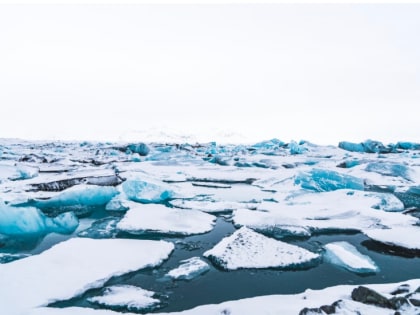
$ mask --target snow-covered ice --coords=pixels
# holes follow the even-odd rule
[[[103,295],[99,296],[92,297],[88,299],[89,302],[105,306],[119,307],[123,307],[130,311],[138,311],[151,308],[158,305],[161,301],[159,299],[152,297],[156,294],[154,292],[143,289],[139,287],[128,285],[115,285],[107,287],[103,290]]]
[[[206,233],[212,230],[214,225],[215,217],[212,215],[196,210],[186,210],[170,208],[160,204],[140,204],[136,205],[130,206],[130,210],[126,213],[122,220],[116,225],[119,230],[135,234],[151,233],[175,235],[185,235]]]
[[[208,271],[211,268],[208,264],[198,257],[194,257],[181,261],[181,265],[178,267],[169,271],[166,275],[168,277],[174,279],[186,280],[190,280]]]
[[[420,230],[419,226],[397,226],[387,229],[374,229],[364,230],[364,234],[365,234],[370,238],[374,240],[388,245],[392,245],[401,247],[420,251]]]
[[[378,272],[379,268],[371,258],[367,256],[360,253],[354,246],[347,242],[333,242],[325,245],[324,247],[326,251],[324,257],[328,262],[349,270],[353,272],[362,274],[367,273]]]
[[[319,255],[311,252],[305,249],[266,237],[247,228],[243,227],[224,239],[211,249],[205,252],[204,256],[209,258],[217,265],[222,268],[229,270],[233,270],[241,268],[264,268],[277,267],[282,268],[289,267],[296,267],[302,265],[308,265],[318,259]]]
[[[164,201],[173,197],[174,193],[171,189],[168,188],[163,185],[159,185],[145,181],[141,180],[126,180],[122,185],[122,189],[129,199],[137,202],[146,203],[159,203]]]
[[[168,258],[174,247],[172,243],[160,241],[116,239],[106,240],[97,240],[81,238],[75,238],[61,243],[42,253],[9,263],[0,265],[0,278],[5,285],[0,286],[0,304],[4,313],[10,315],[23,314],[33,308],[46,305],[54,301],[64,300],[77,296],[89,289],[101,287],[106,281],[112,277],[147,267],[157,266]]]

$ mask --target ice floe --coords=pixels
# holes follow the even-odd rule
[[[225,238],[214,247],[204,253],[204,256],[209,258],[218,266],[224,269],[231,270],[242,268],[266,268],[275,267],[279,268],[294,267],[302,265],[308,265],[318,259],[319,255],[311,252],[305,249],[266,237],[247,228],[243,227],[231,235]]]
[[[130,200],[143,203],[159,203],[169,199],[173,197],[174,193],[171,189],[162,185],[157,185],[157,184],[141,180],[127,180],[122,184],[122,188],[124,192]]]
[[[326,251],[324,255],[324,259],[333,264],[356,273],[361,273],[359,274],[378,272],[379,268],[371,258],[367,256],[360,253],[354,246],[347,242],[333,242],[325,245],[324,247]]]
[[[194,257],[181,261],[181,265],[178,267],[169,271],[165,276],[177,280],[190,280],[208,271],[211,268],[208,264],[198,257]]]
[[[143,289],[139,287],[128,285],[115,285],[107,287],[103,290],[103,295],[99,296],[95,296],[88,299],[89,302],[100,305],[105,306],[124,308],[130,311],[138,311],[150,309],[160,304],[160,299],[154,298],[155,292],[150,291]]]
[[[197,210],[186,210],[171,208],[158,204],[140,204],[136,205],[133,205],[123,218],[117,225],[117,228],[122,231],[137,234],[152,233],[174,235],[186,235],[206,233],[213,229],[215,218],[214,216]]]
[[[395,226],[388,229],[374,229],[364,230],[364,234],[365,234],[370,238],[376,241],[389,245],[397,246],[399,247],[416,250],[420,252],[420,226]]]
[[[256,203],[245,203],[229,201],[221,201],[193,200],[179,199],[175,199],[171,201],[170,200],[170,204],[177,208],[186,209],[192,209],[199,210],[204,212],[213,213],[230,212],[236,209],[240,209],[245,208],[251,209],[256,207]]]
[[[0,265],[0,277],[3,283],[9,284],[0,287],[0,304],[3,313],[9,315],[24,314],[33,308],[46,305],[54,301],[65,300],[76,296],[91,288],[99,288],[110,278],[143,268],[158,265],[168,258],[174,247],[172,243],[160,241],[116,239],[106,240],[96,240],[83,238],[75,238],[63,242],[40,254],[32,256],[9,263]]]

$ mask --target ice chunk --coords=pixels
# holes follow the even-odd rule
[[[206,233],[212,230],[216,218],[212,215],[194,210],[184,210],[169,208],[163,205],[157,204],[139,204],[139,205],[131,207],[117,226],[119,230],[135,234],[151,233],[177,235],[185,235]]]
[[[0,200],[0,234],[17,237],[36,235],[43,235],[52,232],[66,234],[70,234],[78,227],[78,220],[74,213],[70,212],[63,213],[54,218],[46,217],[39,209],[32,207],[14,207],[6,205]]]
[[[397,163],[374,162],[371,163],[370,163],[366,166],[365,170],[369,172],[374,172],[387,176],[399,177],[403,178],[407,180],[411,180],[412,174],[412,170],[411,172],[410,168],[405,165]]]
[[[327,261],[333,264],[337,265],[346,269],[353,272],[362,274],[367,273],[374,273],[379,271],[378,267],[371,258],[367,256],[360,253],[354,246],[347,242],[334,242],[325,245],[325,249],[326,251],[324,257]]]
[[[111,199],[106,205],[105,209],[109,211],[126,211],[129,209],[128,200],[124,199],[124,197],[126,197],[122,192]]]
[[[305,189],[312,190],[320,192],[325,191],[331,191],[339,189],[345,189],[364,190],[364,180],[353,176],[329,170],[323,169],[313,169],[308,172],[302,172],[298,174],[295,178],[295,184],[298,185]]]
[[[409,142],[403,141],[399,141],[396,146],[401,149],[406,150],[420,150],[420,143]]]
[[[35,200],[34,202],[35,206],[42,209],[49,208],[60,208],[69,209],[82,207],[99,206],[106,205],[112,198],[118,194],[118,190],[114,187],[105,186],[83,185],[78,185],[67,189],[55,196],[49,199],[43,200]]]
[[[129,144],[126,149],[134,153],[136,153],[140,155],[141,156],[146,156],[149,152],[150,150],[148,146],[144,143],[140,143],[136,144]]]
[[[223,201],[192,200],[179,199],[175,199],[171,201],[170,200],[170,204],[177,208],[186,209],[192,209],[199,210],[204,212],[213,213],[230,212],[236,209],[246,208],[250,209],[255,208],[255,204],[251,203],[247,203]]]
[[[401,247],[404,248],[416,250],[420,250],[420,226],[395,226],[390,229],[368,229],[363,231],[368,237],[374,240],[388,245]]]
[[[29,256],[31,255],[25,254],[14,254],[4,253],[0,253],[0,264],[8,263],[16,260],[24,258]]]
[[[394,195],[398,197],[403,203],[405,207],[412,207],[420,209],[420,186],[413,186],[406,189],[398,189],[394,191]]]
[[[2,179],[13,180],[19,180],[30,179],[35,177],[38,176],[39,170],[38,168],[24,165],[22,164],[18,164],[14,165],[0,165],[0,183]]]
[[[90,227],[78,233],[79,238],[80,237],[86,237],[99,239],[100,238],[114,238],[118,233],[116,226],[119,221],[120,220],[113,217],[108,217],[96,221],[92,223]]]
[[[88,299],[89,302],[105,306],[118,307],[123,307],[130,311],[138,311],[147,309],[149,310],[154,307],[160,304],[160,300],[155,298],[154,299],[155,292],[150,291],[143,289],[139,287],[128,285],[113,285],[105,288],[102,296],[98,296],[92,297]]]
[[[344,141],[340,142],[338,146],[342,149],[353,152],[379,153],[389,153],[393,151],[392,147],[385,147],[381,142],[372,140],[367,140],[361,143],[355,143]]]
[[[144,268],[158,265],[168,258],[174,247],[172,243],[161,241],[118,239],[97,240],[85,238],[74,238],[67,241],[60,243],[40,254],[9,263],[0,265],[0,278],[3,283],[11,284],[0,286],[0,297],[2,314],[27,314],[31,309],[57,301],[69,299],[82,294],[87,290],[94,288],[99,288],[112,277],[121,275]]]
[[[209,265],[198,257],[193,257],[188,259],[180,261],[182,264],[178,267],[168,272],[165,276],[169,277],[173,279],[190,280],[206,272],[210,269]]]
[[[229,270],[233,270],[241,268],[266,268],[275,267],[290,268],[314,263],[320,256],[305,249],[266,237],[245,227],[242,227],[230,236],[225,238],[214,247],[204,253],[204,256],[209,258],[217,265],[222,268]]]
[[[174,193],[171,189],[168,188],[163,185],[158,185],[153,183],[140,180],[128,180],[121,184],[124,192],[130,200],[143,203],[159,203],[167,200],[173,197]]]
[[[307,151],[308,151],[307,147],[306,147],[302,144],[298,144],[297,142],[293,141],[291,141],[288,145],[290,152],[293,155],[301,154]]]

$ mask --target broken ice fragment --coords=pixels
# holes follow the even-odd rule
[[[172,198],[174,192],[170,189],[163,186],[165,185],[159,185],[152,183],[140,180],[126,180],[122,185],[123,190],[129,199],[133,201],[144,203],[159,203]]]
[[[325,245],[325,253],[324,258],[329,262],[353,272],[362,274],[367,273],[372,273],[380,271],[378,267],[371,258],[358,252],[354,246],[347,242],[333,242]]]
[[[0,165],[0,183],[2,179],[13,180],[21,180],[33,178],[37,176],[38,176],[39,170],[38,168],[24,165],[22,164],[18,164],[14,165]]]
[[[52,232],[64,234],[70,234],[78,227],[78,220],[74,214],[75,213],[69,212],[63,213],[54,218],[46,217],[39,209],[32,207],[14,207],[6,205],[0,200],[0,234],[18,237],[34,235],[43,235]]]
[[[364,180],[356,177],[341,173],[333,171],[322,169],[313,169],[308,172],[302,172],[298,174],[295,178],[295,185],[301,185],[302,188],[319,192],[326,191],[331,191],[341,189],[345,189],[364,190]]]
[[[113,217],[108,217],[96,221],[92,223],[90,227],[78,233],[79,238],[80,237],[85,237],[98,239],[103,238],[114,238],[118,233],[116,226],[119,220]]]
[[[128,285],[113,285],[105,288],[102,296],[98,296],[92,297],[88,299],[89,302],[105,306],[118,307],[123,307],[130,311],[138,311],[152,308],[160,304],[160,300],[155,298],[154,299],[155,292],[150,291],[143,289],[139,287]]]
[[[319,255],[297,246],[288,244],[284,242],[272,239],[255,232],[245,227],[242,227],[230,236],[223,239],[214,247],[204,253],[204,256],[209,258],[218,266],[224,269],[231,270],[242,268],[268,268],[272,267],[287,268],[291,268],[314,263],[319,257]]]
[[[105,186],[83,185],[77,185],[65,190],[57,195],[49,199],[43,200],[34,200],[35,206],[42,209],[49,208],[61,208],[70,209],[73,207],[77,208],[85,206],[87,207],[92,206],[101,206],[107,204],[113,197],[119,193],[115,187]]]
[[[212,230],[216,218],[212,215],[199,211],[193,210],[183,210],[171,208],[158,204],[140,204],[136,206],[133,205],[123,218],[116,226],[119,230],[135,234],[154,233],[158,234],[181,235],[199,234],[208,232]]]
[[[369,172],[374,172],[387,176],[400,177],[407,180],[411,180],[411,172],[410,168],[405,165],[396,163],[375,162],[371,162],[373,163],[369,163],[366,167],[365,170]]]
[[[198,257],[194,257],[181,261],[182,264],[178,267],[168,272],[166,276],[173,279],[190,280],[206,272],[210,269],[209,265]]]

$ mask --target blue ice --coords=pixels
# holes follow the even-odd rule
[[[162,186],[152,183],[140,180],[126,180],[122,185],[123,190],[126,195],[130,200],[142,203],[160,203],[165,201],[173,197],[174,193],[173,191]]]
[[[403,178],[407,180],[411,180],[410,171],[410,169],[406,166],[402,164],[395,163],[377,162],[371,162],[373,163],[369,163],[366,167],[365,170],[369,172],[374,172],[387,176],[399,177]]]
[[[332,191],[340,189],[345,189],[364,190],[364,180],[353,176],[348,175],[333,171],[321,169],[313,169],[308,172],[302,172],[298,174],[295,178],[295,185],[301,185],[302,188],[319,192],[326,191]]]

